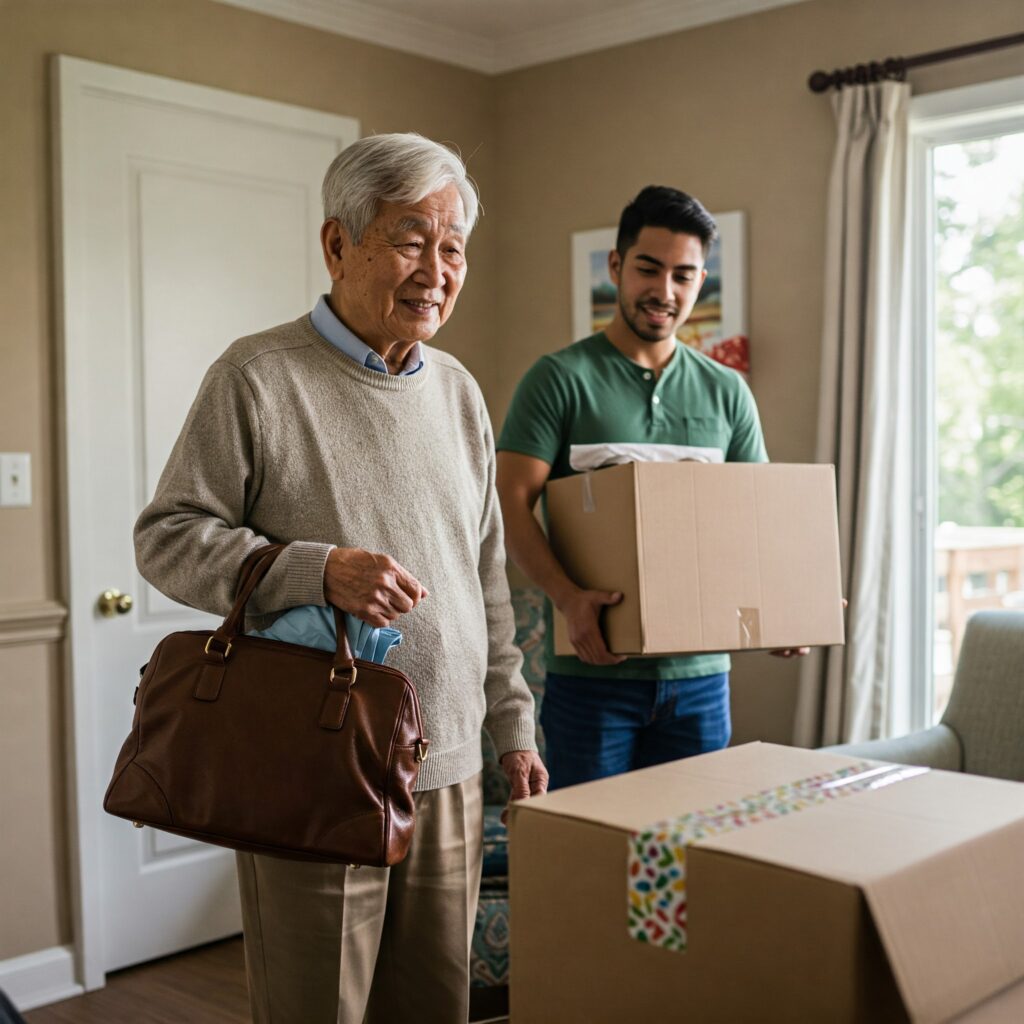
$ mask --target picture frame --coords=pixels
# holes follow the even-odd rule
[[[745,214],[741,211],[713,214],[720,234],[710,248],[706,262],[708,274],[692,313],[676,334],[679,340],[747,376],[749,372],[749,341],[747,333],[746,297]],[[615,244],[616,227],[574,232],[572,239],[573,338],[577,340],[600,331],[611,319],[614,313],[616,291],[608,273],[607,258]]]

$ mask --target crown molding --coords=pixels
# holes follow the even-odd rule
[[[457,30],[429,20],[375,8],[368,0],[216,0],[223,3],[491,75],[498,74],[750,14],[808,0],[636,0],[611,10],[525,30],[519,33],[498,38]]]
[[[224,3],[400,51],[492,75],[498,60],[494,41],[473,33],[456,30],[419,18],[379,9],[359,0],[216,0]]]
[[[639,0],[612,10],[542,28],[528,30],[500,41],[497,57],[489,72],[497,74],[669,34],[703,25],[756,13],[775,7],[801,3],[807,0]]]

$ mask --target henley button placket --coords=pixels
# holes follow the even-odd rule
[[[661,378],[656,381],[653,388],[650,403],[650,420],[652,427],[660,427],[664,422],[664,416],[661,406],[661,399],[658,393],[663,382],[664,374],[662,374]]]

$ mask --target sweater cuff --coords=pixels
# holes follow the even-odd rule
[[[335,545],[302,541],[296,541],[289,544],[279,560],[284,562],[284,598],[283,607],[289,608],[305,605],[325,606],[326,602],[324,594],[324,577],[326,562],[330,551],[334,549]]]
[[[536,725],[531,714],[529,718],[515,718],[495,723],[487,723],[486,728],[494,746],[498,759],[512,751],[537,751],[536,732]]]

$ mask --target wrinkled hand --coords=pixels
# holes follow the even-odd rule
[[[415,577],[388,555],[370,552],[359,548],[334,548],[328,555],[324,573],[324,596],[329,603],[377,628],[388,626],[401,614],[411,611],[429,593]]]
[[[600,629],[599,617],[602,607],[618,604],[622,599],[622,593],[590,590],[577,590],[560,608],[567,621],[569,637],[582,661],[594,665],[615,665],[624,661],[626,657],[610,653]]]
[[[514,801],[545,793],[548,785],[548,773],[537,751],[509,751],[501,757],[500,763],[510,784],[511,789],[509,804]],[[507,824],[509,809],[507,805],[501,815],[501,824]]]

